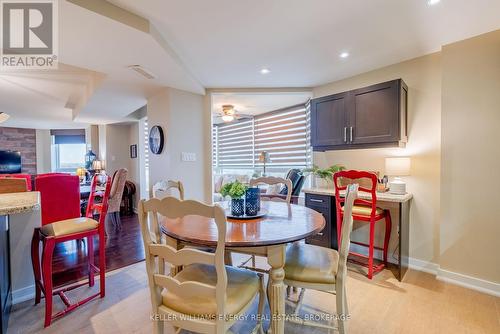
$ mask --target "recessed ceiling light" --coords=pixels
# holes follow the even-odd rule
[[[437,4],[442,0],[427,0],[427,5],[432,6]]]
[[[341,58],[345,58],[349,57],[349,53],[347,52],[343,52],[339,54],[340,59]]]
[[[260,71],[260,73],[264,75],[270,73],[270,70],[267,68],[262,68]]]

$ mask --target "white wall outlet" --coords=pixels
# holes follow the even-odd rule
[[[192,162],[196,161],[196,153],[188,152],[182,152],[181,155],[181,160],[185,162]]]

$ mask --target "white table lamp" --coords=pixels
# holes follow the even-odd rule
[[[399,177],[404,176],[410,176],[411,160],[409,157],[391,157],[385,159],[385,171],[386,175],[395,177],[389,184],[389,192],[393,194],[406,194],[406,183]]]

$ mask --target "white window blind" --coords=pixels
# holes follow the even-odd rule
[[[291,168],[304,168],[310,165],[311,155],[309,132],[309,112],[308,105],[301,105],[260,115],[252,119],[230,124],[222,124],[214,127],[213,136],[213,163],[215,167],[235,169],[261,169],[264,165],[258,161],[260,153],[264,151],[269,152],[271,162],[266,164],[269,171],[281,171]]]
[[[217,133],[217,137],[216,160],[219,167],[232,168],[244,168],[246,169],[253,168],[253,120],[250,119],[230,124],[226,124],[218,126]]]

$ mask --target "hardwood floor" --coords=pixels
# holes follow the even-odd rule
[[[106,271],[108,272],[141,261],[145,258],[142,238],[137,215],[121,217],[122,225],[122,229],[118,231],[110,227],[109,230],[110,234],[106,241]],[[75,282],[86,277],[88,273],[87,260],[87,246],[86,242],[77,244],[74,240],[57,245],[54,252],[53,267],[53,277],[55,286],[59,286]],[[96,238],[94,242],[95,258],[95,262],[98,263],[98,243]],[[108,226],[113,226],[109,222]]]

